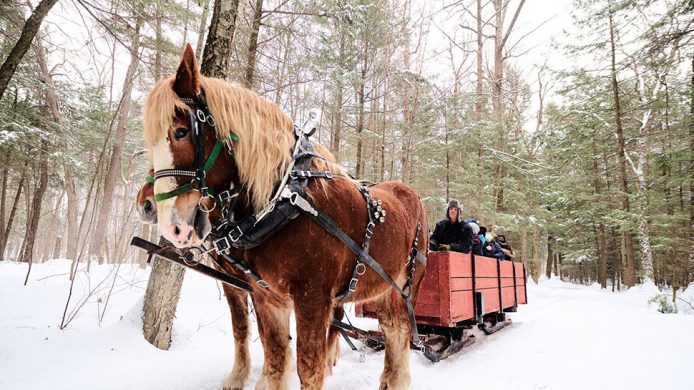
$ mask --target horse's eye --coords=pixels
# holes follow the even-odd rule
[[[175,138],[178,140],[179,140],[185,137],[187,134],[189,130],[186,128],[182,128],[182,127],[180,128],[176,128],[174,134]]]

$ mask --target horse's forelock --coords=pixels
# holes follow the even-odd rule
[[[173,80],[173,76],[167,76],[155,83],[148,95],[144,106],[143,119],[143,132],[147,148],[151,153],[151,149],[161,138],[166,136],[168,130],[172,125],[175,115],[177,109],[186,110],[186,104],[180,100],[173,90],[172,86]]]

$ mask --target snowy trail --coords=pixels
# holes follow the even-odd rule
[[[175,324],[173,345],[170,351],[159,351],[145,342],[140,335],[141,301],[148,276],[147,272],[130,266],[121,266],[103,323],[98,324],[98,309],[102,308],[111,279],[106,279],[113,267],[93,265],[91,276],[81,273],[74,291],[75,303],[102,280],[107,281],[99,292],[91,297],[68,328],[62,331],[58,328],[69,286],[66,275],[69,262],[57,260],[34,266],[28,287],[22,286],[26,264],[0,262],[0,389],[218,389],[231,364],[232,348],[228,310],[214,282],[189,272],[186,277]],[[477,335],[477,342],[459,354],[436,364],[431,363],[418,353],[411,353],[412,389],[661,389],[694,390],[694,315],[662,315],[646,305],[647,300],[656,293],[655,287],[641,286],[619,294],[553,280],[528,285],[529,302],[512,315],[514,324],[491,336]],[[376,388],[382,366],[383,352],[366,351],[366,363],[343,342],[341,356],[332,376],[327,379],[325,388],[342,390]],[[252,388],[261,373],[262,351],[255,328],[251,344],[252,370],[248,388]],[[374,320],[352,318],[360,326],[375,328]],[[292,364],[291,388],[298,388],[299,383]],[[686,292],[694,297],[694,287]]]

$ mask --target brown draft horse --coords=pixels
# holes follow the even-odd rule
[[[222,287],[230,309],[235,350],[232,370],[225,379],[223,385],[223,390],[240,390],[244,388],[250,373],[250,362],[249,343],[250,339],[248,293],[222,283]],[[136,206],[141,222],[151,224],[157,224],[157,211],[154,199],[154,185],[146,181],[137,193],[136,200]],[[335,328],[331,328],[328,334],[328,344],[332,351],[326,364],[326,368],[330,373],[339,353],[338,332]],[[240,278],[244,277],[235,267],[225,266],[224,271],[228,274]],[[342,318],[344,312],[342,306],[334,308],[334,318]],[[151,169],[147,176],[153,177],[155,172]],[[210,252],[211,257],[217,255]],[[215,214],[220,210],[214,210]]]
[[[148,95],[144,114],[145,140],[154,171],[169,169],[189,170],[194,164],[195,152],[187,114],[189,108],[181,99],[193,99],[203,93],[216,124],[215,133],[207,132],[203,144],[205,157],[209,154],[218,138],[226,144],[225,148],[206,175],[207,184],[218,193],[232,186],[240,190],[234,215],[238,220],[266,209],[278,184],[290,167],[292,147],[294,143],[293,123],[277,106],[248,90],[200,75],[192,48],[188,46],[175,76],[169,76],[157,82]],[[234,255],[248,262],[269,285],[269,289],[254,288],[253,298],[264,354],[263,374],[256,388],[286,388],[290,355],[289,336],[289,319],[291,311],[295,311],[297,334],[297,369],[302,388],[322,389],[330,349],[327,331],[337,303],[334,297],[347,287],[356,263],[355,255],[342,243],[301,214],[259,247],[233,251]],[[386,220],[375,228],[370,253],[399,286],[404,286],[408,276],[407,264],[412,242],[419,224],[418,250],[425,253],[427,225],[425,212],[416,193],[407,185],[397,182],[384,182],[370,188],[373,197],[382,201],[383,208],[388,211]],[[372,301],[377,306],[378,318],[385,337],[386,352],[379,388],[400,389],[410,386],[409,355],[410,327],[405,303],[382,278],[370,269],[360,276],[357,288],[350,301]],[[333,219],[354,241],[361,242],[367,222],[367,207],[355,181],[348,178],[343,169],[333,162],[315,158],[311,169],[336,173],[335,178],[310,180],[307,191],[310,200]],[[203,213],[199,203],[211,210],[213,201],[194,190],[156,202],[159,229],[167,239],[179,247],[199,246],[207,237],[213,224],[221,223],[213,214]],[[184,177],[166,177],[155,181],[155,193],[169,193],[190,180]],[[411,288],[414,297],[426,268],[419,265],[413,275]],[[327,149],[315,144],[318,153],[327,155]],[[232,141],[232,132],[239,137]]]

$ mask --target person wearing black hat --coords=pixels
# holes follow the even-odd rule
[[[458,252],[469,253],[472,245],[472,229],[469,225],[462,222],[461,209],[461,203],[457,200],[451,199],[448,204],[446,216],[442,221],[438,222],[433,233],[430,238],[430,250],[456,251]]]

